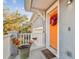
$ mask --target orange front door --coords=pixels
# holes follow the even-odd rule
[[[57,28],[58,24],[57,23],[57,8],[53,9],[49,14],[50,20],[50,47],[57,49],[57,30],[58,32]]]

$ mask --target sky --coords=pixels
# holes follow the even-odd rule
[[[24,10],[24,0],[3,0],[3,6],[4,8],[8,7],[11,11],[16,11],[18,8],[18,10],[21,14],[28,15],[26,16],[30,19],[33,13],[32,12],[28,12]]]

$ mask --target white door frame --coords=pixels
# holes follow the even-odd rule
[[[59,1],[56,1],[46,12],[46,48],[48,48],[51,52],[57,56],[57,58],[59,58]],[[51,48],[50,45],[50,41],[49,43],[50,38],[49,34],[50,36],[50,30],[49,25],[50,23],[48,14],[51,10],[55,8],[56,7],[58,7],[57,10],[58,8],[58,38],[57,42],[58,40],[57,45],[58,43],[57,47],[57,51]]]

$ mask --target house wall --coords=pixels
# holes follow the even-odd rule
[[[59,0],[59,4],[60,2],[59,7],[59,59],[75,59],[75,11],[74,13],[75,9],[75,5],[74,7],[75,2],[76,1],[72,0],[72,3],[69,5],[67,5],[67,0]]]
[[[38,16],[34,22],[32,24],[32,28],[43,27],[43,22],[44,22],[42,18],[43,17]]]
[[[32,24],[32,39],[33,37],[37,37],[37,38],[36,42],[35,40],[31,47],[31,50],[37,49],[43,47],[45,47],[45,33],[42,31],[45,30],[45,23],[44,25],[45,22],[42,17],[38,16],[34,22]],[[37,31],[33,30],[39,28],[42,27],[44,29],[40,31]]]

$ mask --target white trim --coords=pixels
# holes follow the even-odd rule
[[[48,48],[50,44],[49,43],[49,37],[50,39],[49,34],[49,23],[48,14],[46,12],[46,48]]]
[[[48,13],[57,6],[58,6],[59,2],[57,1],[45,12]]]
[[[58,1],[58,42],[57,51],[58,49],[57,54],[58,59],[59,59],[59,0]]]

